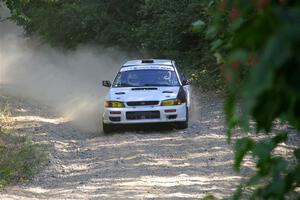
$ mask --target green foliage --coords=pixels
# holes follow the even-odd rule
[[[53,45],[70,49],[76,48],[77,45],[84,43],[93,43],[95,42],[104,45],[114,45],[118,44],[130,48],[136,47],[136,45],[129,42],[134,42],[134,38],[132,37],[132,32],[135,28],[137,15],[136,11],[141,3],[141,1],[133,0],[96,1],[90,0],[83,1],[77,0],[62,1],[44,0],[31,0],[27,1],[21,0],[6,0],[6,3],[12,12],[14,18],[18,23],[24,27],[27,34],[34,34],[41,37],[45,41]],[[123,38],[129,39],[126,42]]]
[[[23,137],[15,137],[8,133],[4,133],[4,132],[0,130],[0,188],[4,186],[13,182],[25,181],[32,177],[46,164],[48,160],[48,156],[44,148],[40,145],[34,144],[29,140]]]
[[[176,60],[186,73],[190,75],[194,73],[193,80],[196,85],[200,84],[205,88],[211,88],[220,85],[219,69],[216,65],[214,57],[209,51],[209,42],[202,33],[199,33],[200,29],[204,29],[208,19],[207,10],[200,0],[104,0],[100,1],[88,0],[83,1],[79,0],[57,1],[51,0],[5,0],[6,4],[12,12],[13,18],[16,22],[24,27],[27,34],[37,36],[43,41],[55,46],[67,49],[74,49],[81,44],[94,44],[107,47],[116,46],[133,55],[146,58],[168,58]]]
[[[300,2],[292,0],[279,1],[275,0],[264,1],[260,0],[254,1],[230,0],[213,0],[209,1],[211,8],[212,16],[205,31],[208,38],[212,39],[211,50],[217,55],[219,65],[222,66],[222,73],[226,82],[228,94],[225,106],[226,122],[228,126],[228,137],[230,141],[233,129],[239,126],[247,133],[250,129],[250,119],[254,120],[257,132],[262,131],[271,132],[275,120],[279,119],[292,125],[299,131],[300,127],[300,62],[299,58],[300,46]],[[281,199],[288,198],[295,188],[300,186],[299,177],[300,177],[299,146],[294,151],[294,162],[288,161],[283,157],[274,155],[274,149],[282,142],[287,140],[289,134],[284,133],[259,141],[246,137],[237,140],[235,146],[235,159],[234,166],[236,170],[240,169],[242,161],[247,154],[252,154],[256,163],[256,175],[239,187],[233,198],[238,199],[243,198],[243,191],[250,188],[252,192],[251,199]],[[240,105],[237,110],[237,100]],[[300,198],[299,193],[296,198]]]
[[[32,141],[25,137],[15,136],[10,128],[9,130],[3,128],[11,125],[11,121],[9,119],[10,114],[11,116],[10,110],[11,110],[8,103],[6,103],[0,107],[0,189],[5,186],[11,183],[27,180],[32,177],[47,163],[48,159],[48,155],[45,150],[43,146],[32,143]]]
[[[254,142],[252,139],[245,137],[246,138],[239,139],[235,144],[235,154],[234,163],[234,167],[236,170],[240,170],[240,166],[243,159],[248,152],[253,148]]]
[[[200,200],[215,200],[218,198],[216,198],[212,195],[206,195],[205,197]]]

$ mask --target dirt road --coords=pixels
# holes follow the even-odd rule
[[[199,107],[194,109],[200,110],[188,129],[183,131],[173,130],[166,130],[162,131],[152,130],[129,131],[108,135],[97,133],[82,132],[76,129],[57,114],[51,112],[50,108],[20,99],[7,97],[1,100],[10,103],[12,110],[12,118],[15,122],[17,134],[29,136],[36,142],[48,145],[51,156],[51,161],[48,167],[35,177],[34,180],[14,186],[9,187],[0,193],[0,199],[198,199],[208,194],[213,194],[219,198],[227,196],[232,192],[240,180],[240,176],[232,171],[232,149],[226,142],[224,131],[222,112],[222,101],[217,96],[203,95],[200,99]],[[150,124],[147,128],[151,129]]]

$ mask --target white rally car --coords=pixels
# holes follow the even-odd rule
[[[184,129],[188,127],[190,100],[190,81],[185,79],[178,71],[173,60],[149,59],[145,60],[134,60],[126,62],[120,69],[113,82],[107,81],[103,81],[103,86],[110,88],[108,94],[105,98],[103,116],[103,129],[104,133],[113,131],[114,127],[119,124],[161,123],[176,123],[177,127],[181,129]]]

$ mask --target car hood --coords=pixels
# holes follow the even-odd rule
[[[111,88],[106,100],[111,101],[119,101],[123,102],[136,101],[161,101],[167,99],[172,99],[177,97],[179,90],[180,86],[175,86],[177,87],[137,87],[115,88]]]

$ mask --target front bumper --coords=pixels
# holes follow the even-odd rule
[[[103,117],[103,123],[108,124],[131,124],[150,123],[154,123],[175,122],[179,122],[186,121],[187,117],[187,108],[186,103],[182,103],[184,104],[173,106],[138,106],[134,107],[116,108],[104,108]],[[141,113],[139,112],[151,113],[159,113],[159,115],[154,114],[156,115],[151,114],[151,117],[147,116],[141,116],[137,117],[140,119],[135,119],[131,118],[128,116],[128,112],[132,113],[133,112]]]

